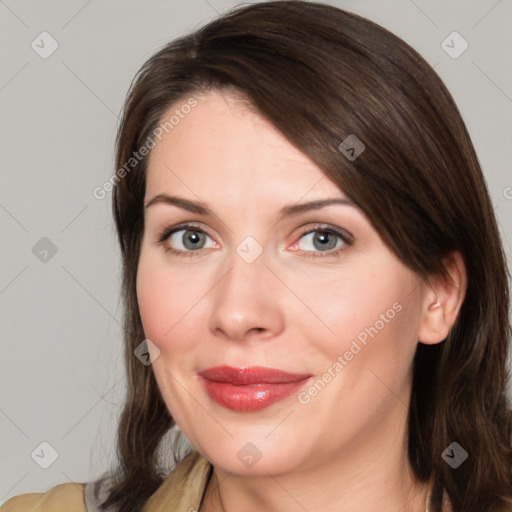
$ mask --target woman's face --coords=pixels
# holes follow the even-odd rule
[[[179,109],[187,100],[170,109],[166,120],[177,110],[185,112],[151,152],[147,176],[145,222],[137,279],[137,293],[144,330],[154,358],[152,365],[163,399],[180,428],[198,451],[220,469],[241,474],[279,474],[348,459],[364,449],[374,459],[382,444],[402,449],[413,363],[426,288],[422,281],[389,250],[364,215],[313,162],[289,142],[264,119],[250,111],[230,93],[216,91],[202,94],[194,108]],[[313,209],[311,201],[335,201]],[[174,201],[164,197],[180,198],[181,207]]]

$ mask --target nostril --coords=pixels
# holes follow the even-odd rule
[[[266,331],[266,329],[264,328],[251,328],[248,334],[251,335],[251,334],[254,335],[259,334]]]

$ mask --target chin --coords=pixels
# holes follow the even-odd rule
[[[217,443],[213,446],[205,446],[206,450],[197,450],[217,468],[226,472],[241,475],[266,476],[270,473],[274,475],[296,470],[303,459],[297,449],[300,443],[290,436],[283,435],[271,441],[262,434],[260,429],[259,435],[238,435],[224,443]]]

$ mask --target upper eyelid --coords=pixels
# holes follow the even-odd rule
[[[347,230],[343,228],[332,225],[328,223],[316,223],[312,227],[300,232],[300,237],[301,237],[312,232],[319,231],[331,231],[340,236],[347,238],[351,243],[354,239],[354,236]]]
[[[183,223],[178,224],[175,226],[170,226],[167,228],[163,228],[163,232],[167,231],[173,234],[178,231],[185,230],[186,230],[191,227],[205,233],[213,239],[213,237],[211,234],[209,229],[204,227],[205,226],[197,225],[193,222],[185,222]]]

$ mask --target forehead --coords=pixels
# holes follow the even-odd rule
[[[157,143],[150,154],[146,187],[146,196],[167,190],[175,192],[190,193],[223,192],[224,197],[230,194],[245,193],[248,198],[284,194],[297,200],[313,189],[332,195],[341,196],[340,190],[311,159],[288,141],[272,124],[256,112],[231,91],[212,91],[194,96],[197,103],[187,114],[180,113],[179,120]],[[188,101],[184,98],[171,107],[162,119],[168,119]]]

